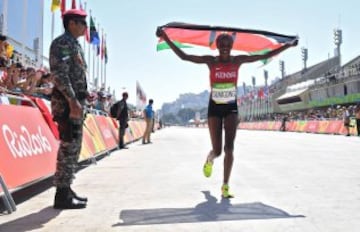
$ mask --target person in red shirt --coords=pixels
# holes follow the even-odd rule
[[[278,48],[264,55],[239,55],[233,56],[230,54],[233,46],[233,39],[231,35],[224,33],[219,35],[216,40],[216,45],[219,52],[218,56],[207,55],[203,56],[190,55],[185,53],[172,42],[166,33],[162,28],[158,28],[156,33],[158,37],[162,37],[167,43],[176,55],[183,60],[199,64],[206,64],[210,71],[210,85],[211,91],[208,109],[208,124],[212,146],[212,148],[207,157],[202,171],[207,178],[211,176],[214,159],[220,156],[222,151],[222,127],[225,131],[224,151],[225,155],[224,160],[224,169],[222,189],[222,196],[226,198],[230,198],[234,196],[229,192],[229,180],[233,163],[233,159],[234,142],[236,134],[238,122],[237,91],[238,70],[243,63],[248,63],[266,59],[278,54],[288,48],[297,45],[298,39],[293,40],[292,42]]]

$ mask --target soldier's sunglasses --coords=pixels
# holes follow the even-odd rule
[[[81,20],[77,19],[73,21],[78,24],[79,23],[86,27],[87,27],[87,22],[85,20]]]

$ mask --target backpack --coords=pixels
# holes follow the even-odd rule
[[[110,108],[110,116],[114,118],[117,118],[118,117],[117,113],[118,115],[119,102],[117,102],[113,104]]]

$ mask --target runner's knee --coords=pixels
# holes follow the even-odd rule
[[[232,154],[234,149],[234,146],[232,145],[226,145],[225,144],[224,149],[225,154]]]
[[[212,150],[213,156],[217,157],[221,155],[221,148],[217,148]]]

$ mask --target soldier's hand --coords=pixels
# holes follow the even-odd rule
[[[69,118],[74,119],[82,119],[83,114],[83,110],[81,105],[77,99],[74,99],[70,100],[69,107],[70,105],[70,111]]]

